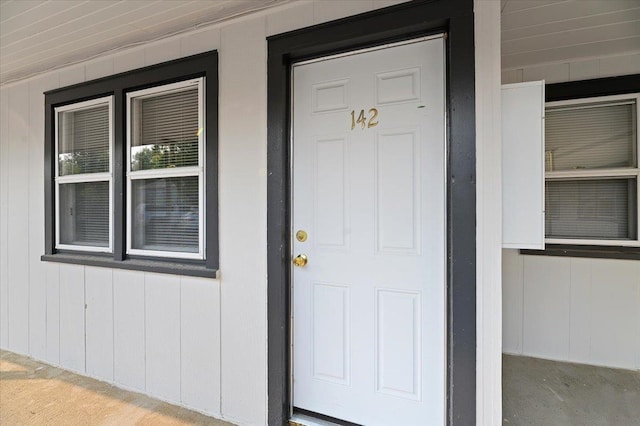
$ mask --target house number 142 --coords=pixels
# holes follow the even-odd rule
[[[365,110],[362,108],[356,120],[355,110],[351,110],[351,130],[354,130],[357,124],[361,125],[361,129],[365,129],[365,127],[369,128],[377,126],[379,123],[377,120],[378,114],[378,110],[375,108],[371,108],[368,112],[370,116],[368,120],[365,116]]]

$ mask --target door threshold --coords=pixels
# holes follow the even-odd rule
[[[345,421],[309,411],[294,408],[294,412],[289,421],[289,426],[359,426],[358,424]]]
[[[296,413],[291,416],[289,423],[290,426],[339,426],[339,424],[320,419],[303,414]]]

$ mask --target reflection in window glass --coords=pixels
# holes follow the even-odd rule
[[[60,243],[70,245],[109,247],[109,182],[100,181],[98,182],[74,183],[60,184],[59,189],[59,233]]]
[[[108,103],[93,107],[79,110],[60,112],[58,116],[58,154],[59,176],[77,174],[109,172],[109,108]]]
[[[197,175],[185,177],[133,180],[131,185],[132,217],[132,248],[137,249],[197,253],[199,249],[199,192]]]
[[[627,168],[636,166],[635,128],[636,105],[628,102],[620,104],[599,104],[575,107],[567,107],[547,110],[545,120],[545,129],[546,171],[582,170],[610,168]]]
[[[570,180],[546,181],[546,236],[552,238],[601,239],[610,239],[625,240],[637,238],[637,199],[636,179]]]
[[[199,125],[198,86],[183,90],[137,98],[132,103],[132,124],[133,128],[131,146],[131,170],[135,171],[142,170],[194,166],[198,166],[198,144],[201,131]]]

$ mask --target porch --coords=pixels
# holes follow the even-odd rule
[[[634,371],[546,360],[521,356],[503,355],[503,425],[640,425],[640,372]]]
[[[103,382],[53,367],[7,351],[0,351],[0,424],[42,424],[53,421],[59,424],[93,424],[186,425],[193,424],[223,426],[230,424],[187,409],[163,402],[138,393],[126,391]],[[514,425],[640,425],[640,372],[552,361],[520,356],[503,355],[503,425]]]
[[[109,425],[190,425],[195,424],[202,425],[221,426],[230,425],[229,423],[137,393],[124,390],[103,382],[38,362],[25,356],[6,351],[0,351],[0,424],[6,425],[47,424],[82,425],[94,424]]]

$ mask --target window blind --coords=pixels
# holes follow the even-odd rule
[[[606,104],[554,109],[547,109],[545,121],[546,171],[552,171],[630,167],[636,167],[635,128],[636,104]]]
[[[99,181],[101,182],[73,183],[59,185],[60,244],[83,245],[105,247],[109,247],[109,182]]]
[[[585,180],[559,180],[546,182],[546,237],[551,238],[604,239],[637,239],[637,183],[635,178],[619,179]]]
[[[136,99],[133,102],[133,131],[131,147],[131,167],[133,171],[140,170],[193,166],[198,166],[199,107],[198,102],[198,88],[194,87],[184,90]]]
[[[74,111],[67,111],[59,113],[58,148],[59,176],[75,174],[109,172],[109,106],[105,104],[100,106]]]
[[[184,252],[199,252],[199,184],[197,175],[187,177],[135,180],[131,181],[132,191],[132,248],[139,249]]]

